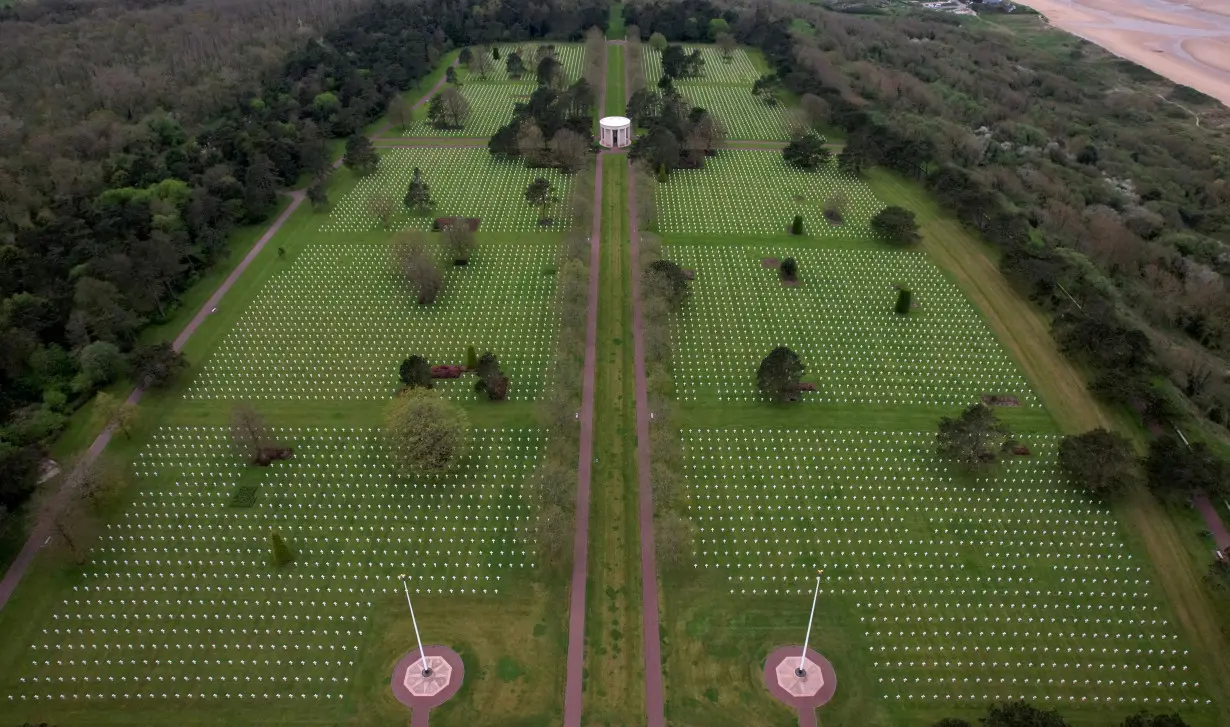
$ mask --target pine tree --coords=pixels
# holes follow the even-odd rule
[[[375,170],[379,164],[379,157],[369,139],[360,133],[351,135],[347,140],[343,162],[344,166],[361,175],[365,175]]]
[[[797,236],[803,234],[803,219],[802,215],[795,215],[791,228],[791,233]]]
[[[912,295],[911,291],[903,288],[899,292],[895,308],[897,315],[908,315],[910,311],[912,299]]]
[[[294,553],[291,549],[285,542],[279,532],[273,531],[271,534],[271,541],[273,562],[275,566],[280,568],[290,564],[294,561],[295,557]]]
[[[478,359],[475,347],[471,345],[467,347],[466,358],[466,368],[472,371],[476,370],[478,365]]]
[[[404,199],[404,206],[421,214],[435,205],[430,192],[430,187],[423,178],[420,168],[416,167],[413,170],[413,176]]]

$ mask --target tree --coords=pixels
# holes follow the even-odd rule
[[[710,19],[708,29],[710,39],[716,40],[722,36],[730,34],[730,27],[728,23],[724,18],[717,17]]]
[[[848,198],[843,191],[837,190],[827,197],[824,204],[824,215],[830,222],[839,223],[843,221],[845,212],[848,206]]]
[[[859,176],[867,166],[870,166],[871,160],[865,149],[858,145],[853,145],[848,143],[838,155],[838,169],[842,172]]]
[[[475,50],[468,67],[471,73],[476,75],[485,80],[492,69],[493,65],[493,58],[499,60],[498,49],[493,47],[491,56],[480,47]]]
[[[467,346],[466,353],[466,368],[471,371],[476,370],[478,365],[478,359],[475,347],[471,345],[472,346]]]
[[[787,401],[796,396],[800,380],[805,370],[805,366],[797,354],[787,347],[778,346],[761,362],[757,376],[757,385],[761,392],[775,401]]]
[[[912,303],[912,294],[910,290],[901,288],[898,293],[897,300],[895,306],[895,311],[897,315],[908,315],[910,311]]]
[[[549,163],[548,156],[548,147],[540,127],[531,118],[521,122],[517,130],[516,143],[517,152],[526,162],[530,167],[540,167],[545,166]]]
[[[985,404],[977,403],[969,407],[958,417],[943,417],[940,422],[937,437],[937,450],[940,455],[948,458],[969,469],[978,469],[994,464],[1001,453],[1011,448],[1014,444],[1007,428]]]
[[[115,344],[105,341],[96,341],[89,344],[79,351],[77,355],[79,371],[73,382],[73,390],[80,392],[86,392],[107,384],[113,381],[123,373],[125,366],[125,359]]]
[[[523,60],[518,52],[514,51],[507,55],[506,60],[506,65],[508,76],[513,80],[519,79],[524,75],[526,68]]]
[[[547,216],[547,208],[554,200],[553,194],[554,190],[550,181],[540,176],[528,185],[525,192],[525,198],[530,204],[538,207],[540,211],[539,224],[543,225],[551,223]]]
[[[455,86],[459,85],[455,67],[451,66],[446,68],[445,79],[446,82]]]
[[[271,531],[271,550],[273,565],[276,567],[281,568],[291,564],[295,559],[295,555],[291,548],[287,545],[278,531]]]
[[[135,379],[145,388],[162,388],[172,383],[181,372],[187,368],[187,362],[179,352],[173,349],[169,341],[139,346],[129,354],[129,365]]]
[[[783,160],[788,164],[803,169],[814,169],[826,163],[831,158],[831,152],[826,148],[824,138],[814,133],[810,133],[792,140],[782,151]]]
[[[829,122],[830,114],[830,106],[825,100],[814,94],[809,93],[805,93],[800,100],[800,105],[807,118],[809,123],[814,127],[823,125]]]
[[[462,94],[455,88],[448,87],[432,97],[429,102],[427,116],[430,123],[437,129],[459,129],[463,128],[470,115],[470,107],[468,102]]]
[[[803,215],[796,215],[791,225],[791,234],[798,236],[804,235]]]
[[[666,572],[677,571],[692,563],[695,532],[691,522],[672,510],[655,517],[655,547],[658,563]]]
[[[411,107],[400,93],[393,96],[388,105],[387,110],[387,114],[391,122],[400,130],[404,131],[407,127],[412,119],[412,114]],[[452,66],[450,66],[448,71],[456,73]]]
[[[793,257],[788,257],[781,260],[779,271],[782,278],[789,281],[797,280],[798,267],[797,262]]]
[[[409,357],[403,361],[399,369],[399,377],[403,384],[410,388],[420,387],[429,389],[433,387],[433,382],[431,374],[431,366],[425,358],[416,354]]]
[[[677,263],[669,260],[656,260],[647,266],[643,275],[643,281],[647,294],[660,296],[672,310],[679,311],[690,292],[690,282],[683,270]]]
[[[417,213],[424,214],[434,206],[434,202],[431,196],[430,187],[424,179],[420,168],[416,166],[413,170],[412,178],[408,185],[407,193],[404,198],[404,206]]]
[[[996,703],[989,708],[986,716],[981,720],[983,727],[1069,727],[1068,723],[1055,710],[1042,710],[1025,701]]]
[[[571,129],[564,128],[559,130],[552,138],[549,145],[552,157],[557,167],[567,173],[573,173],[583,168],[588,160],[590,149],[590,143],[585,137]]]
[[[1151,441],[1145,464],[1148,485],[1157,495],[1188,497],[1201,492],[1216,496],[1225,491],[1227,478],[1226,465],[1202,442],[1194,442],[1187,446],[1173,435],[1164,434]]]
[[[418,303],[423,305],[433,303],[443,288],[443,274],[430,251],[422,232],[415,231],[398,237],[393,243],[392,250],[394,263],[416,294]]]
[[[121,400],[105,392],[97,392],[94,401],[94,410],[99,420],[103,422],[104,426],[113,425],[124,434],[127,439],[131,439],[131,430],[137,420],[138,412],[137,405],[126,400]]]
[[[871,229],[879,236],[892,244],[904,246],[916,243],[921,239],[918,226],[913,212],[897,206],[889,206],[877,213],[871,220]]]
[[[656,32],[650,36],[647,43],[654,51],[661,52],[667,48],[668,42],[665,36],[662,33]]]
[[[388,229],[391,225],[394,209],[394,204],[393,200],[389,195],[379,192],[373,192],[367,195],[366,203],[368,212],[377,219],[382,229]]]
[[[473,57],[473,51],[468,47],[461,49],[457,60],[463,65],[468,67]]]
[[[729,64],[732,60],[733,54],[737,47],[737,43],[733,36],[726,32],[716,35],[716,42],[723,58]]]
[[[307,197],[314,210],[320,210],[324,208],[328,205],[328,199],[325,180],[319,176],[307,190]]]
[[[536,79],[539,86],[557,90],[561,90],[567,87],[567,77],[563,66],[554,57],[546,57],[538,64],[536,72]]]
[[[444,228],[443,232],[445,251],[454,264],[467,264],[476,245],[475,235],[470,225],[462,220],[456,220]]]
[[[1090,493],[1099,496],[1109,495],[1140,481],[1140,468],[1130,442],[1120,434],[1099,427],[1079,435],[1066,436],[1061,440],[1059,448],[1059,462],[1077,484]]]
[[[343,165],[360,175],[366,175],[376,170],[379,165],[380,159],[369,139],[361,133],[356,133],[348,137],[343,158]]]
[[[411,388],[403,391],[388,404],[385,412],[383,432],[393,460],[406,473],[427,472],[442,472],[453,466],[468,451],[470,431],[469,421],[464,411],[457,405],[424,388]]]
[[[476,370],[476,379],[475,390],[481,393],[486,392],[489,399],[498,401],[506,399],[509,380],[501,370],[496,355],[490,352],[485,352],[478,360]]]
[[[236,454],[247,463],[255,463],[263,452],[276,446],[269,426],[264,418],[249,401],[235,403],[231,413],[230,430],[232,445]]]

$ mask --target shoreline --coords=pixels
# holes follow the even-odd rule
[[[1114,55],[1145,67],[1177,84],[1193,87],[1230,107],[1230,0],[1197,0],[1180,5],[1158,0],[1116,0],[1114,4],[1101,0],[1026,0],[1023,4],[1042,14],[1050,25],[1098,45]]]

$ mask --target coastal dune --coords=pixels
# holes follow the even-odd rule
[[[1230,106],[1230,0],[1038,0],[1026,0],[1025,4],[1043,14],[1053,26],[1070,32],[1102,47],[1114,54],[1143,66],[1173,81],[1199,90]]]

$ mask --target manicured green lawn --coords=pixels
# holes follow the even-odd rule
[[[725,125],[728,140],[750,140],[789,141],[789,136],[786,120],[788,108],[782,103],[772,107],[751,93],[751,86],[742,86],[698,84],[678,84],[682,94],[695,106],[705,108]]]

